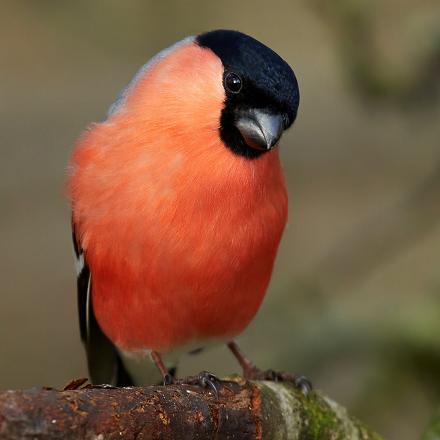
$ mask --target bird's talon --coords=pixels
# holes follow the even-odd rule
[[[262,380],[278,382],[291,382],[302,392],[304,396],[308,396],[313,389],[312,383],[309,379],[302,375],[298,376],[291,373],[282,372],[278,372],[270,369],[263,371],[255,367],[244,371],[244,376],[246,380]]]
[[[277,381],[279,380],[279,376],[277,372],[271,369],[264,371],[265,380],[273,381]]]
[[[210,388],[214,394],[217,400],[219,395],[218,392],[218,387],[215,385],[221,381],[214,375],[206,371],[202,371],[198,376],[200,385],[205,388]]]
[[[196,376],[190,377],[178,381],[179,384],[194,385],[199,386],[205,389],[209,389],[215,396],[218,401],[219,395],[219,388],[222,384],[221,385],[221,380],[211,373],[203,371]],[[230,390],[227,386],[226,389]]]
[[[304,376],[297,376],[294,381],[294,385],[303,393],[303,395],[307,397],[311,392],[313,390],[313,386],[310,380]]]
[[[174,384],[173,383],[173,376],[170,374],[165,374],[163,377],[163,385],[165,386]]]

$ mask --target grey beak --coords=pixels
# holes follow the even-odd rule
[[[261,150],[269,150],[277,144],[283,132],[283,120],[282,115],[258,109],[252,109],[250,110],[239,112],[235,125],[240,132],[246,144],[250,147]]]

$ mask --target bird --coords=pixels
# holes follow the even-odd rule
[[[108,110],[105,120],[89,126],[74,146],[67,172],[66,192],[70,202],[73,240],[76,257],[78,304],[81,338],[85,345],[91,381],[119,386],[175,382],[178,357],[214,344],[226,344],[241,365],[245,379],[285,377],[258,369],[242,352],[234,338],[245,330],[258,310],[268,287],[278,247],[287,220],[288,198],[278,147],[282,135],[296,120],[299,102],[298,82],[292,68],[276,52],[252,37],[238,31],[220,29],[185,38],[157,54],[140,69]],[[212,373],[202,372],[200,382],[212,386],[216,378]],[[304,387],[309,383],[301,376],[295,376]]]

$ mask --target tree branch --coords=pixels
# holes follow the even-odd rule
[[[235,439],[268,439],[380,440],[379,436],[348,415],[344,409],[329,399],[315,392],[306,398],[290,384],[266,382],[245,382],[239,377],[221,387],[218,399],[208,391],[195,386],[183,385],[119,388],[87,387],[76,390],[58,390],[43,388],[37,388],[21,391],[0,391],[0,438],[7,440],[22,438],[51,439],[197,439],[222,438]]]

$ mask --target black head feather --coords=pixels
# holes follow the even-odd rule
[[[251,37],[237,31],[225,30],[216,30],[199,35],[196,40],[199,45],[210,49],[220,58],[225,69],[225,73],[234,72],[242,78],[243,86],[240,93],[230,93],[226,89],[226,100],[221,119],[221,137],[228,147],[238,154],[251,158],[260,156],[264,151],[249,148],[234,125],[237,111],[252,109],[263,109],[282,115],[285,129],[293,123],[296,117],[299,103],[299,91],[297,82],[294,72],[290,67],[281,57],[268,47]]]

